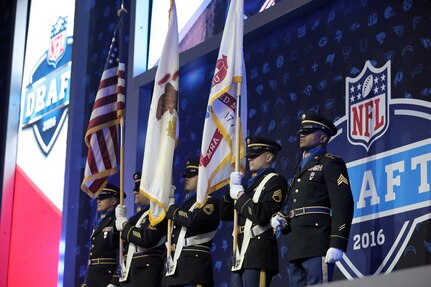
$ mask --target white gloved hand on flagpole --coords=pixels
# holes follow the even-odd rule
[[[241,185],[242,178],[242,174],[243,173],[239,172],[233,171],[235,172],[231,172],[230,177],[230,186],[235,185]]]
[[[174,193],[175,194],[176,189],[175,185],[171,185],[170,187],[169,198],[173,198],[175,197]]]
[[[127,215],[126,217],[127,211],[127,209],[125,205],[117,205],[117,206],[115,210],[116,219],[115,224],[116,228],[118,231],[122,231],[123,229],[123,225],[127,220]]]
[[[230,188],[230,195],[232,199],[237,200],[244,192],[244,187],[241,185],[232,185]]]
[[[175,185],[171,185],[170,187],[169,198],[169,205],[167,206],[170,206],[174,204],[175,204],[175,193],[176,189]]]

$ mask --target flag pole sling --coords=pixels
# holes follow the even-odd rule
[[[241,114],[240,112],[241,108],[240,103],[241,103],[240,99],[241,95],[241,82],[237,83],[237,87],[236,94],[237,94],[236,101],[236,113],[235,136],[235,171],[238,172],[240,171],[240,138],[241,118]],[[238,213],[234,208],[233,231],[233,262],[236,266],[236,254],[237,247],[238,225]]]

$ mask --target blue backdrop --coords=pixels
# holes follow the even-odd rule
[[[343,260],[337,264],[336,278],[355,278],[373,274],[388,273],[393,270],[428,264],[431,259],[431,194],[430,190],[431,172],[430,124],[431,70],[431,1],[423,0],[390,1],[338,0],[324,3],[270,27],[267,31],[247,36],[244,41],[248,88],[248,134],[269,137],[278,141],[282,146],[275,168],[287,178],[292,177],[299,152],[297,134],[301,112],[319,112],[335,122],[340,133],[329,144],[328,151],[344,158],[348,166],[355,203],[355,212],[348,250]],[[183,185],[181,177],[187,158],[199,155],[204,118],[217,52],[213,51],[180,67],[180,140],[174,159],[174,183],[180,191]],[[88,63],[93,67],[87,74],[87,106],[85,112],[89,115],[103,65],[114,22],[113,10],[98,1],[96,6],[90,8],[90,29],[97,31],[91,35],[98,41],[89,41]],[[232,223],[222,222],[213,244],[213,250],[216,286],[228,286]],[[83,278],[88,254],[88,242],[95,206],[83,193],[79,202],[80,210],[77,249],[77,281]],[[142,160],[149,102],[152,92],[153,82],[140,88],[140,99],[136,157]],[[286,286],[286,238],[279,236],[280,274],[273,280],[273,286]],[[375,113],[378,106],[381,118],[367,118],[366,105]],[[363,127],[361,137],[352,132]],[[365,128],[374,130],[368,137],[365,133]],[[86,161],[86,148],[82,152],[82,161]],[[136,169],[140,170],[142,162],[138,159]],[[220,190],[213,195],[219,197],[225,190]],[[373,80],[371,84],[366,78],[371,75]],[[379,119],[384,123],[379,129]]]

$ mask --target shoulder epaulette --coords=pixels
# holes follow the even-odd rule
[[[339,157],[335,155],[330,153],[326,153],[325,156],[326,157],[332,159],[338,159]]]

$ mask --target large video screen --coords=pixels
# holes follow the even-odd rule
[[[17,161],[15,179],[9,271],[9,286],[29,286],[34,284],[34,278],[43,278],[44,286],[57,286],[57,273],[52,271],[58,269],[63,198],[68,116],[71,74],[75,0],[35,0],[31,2],[27,35],[21,96],[20,128],[18,138]],[[22,246],[28,245],[29,235],[32,247],[23,249]],[[25,224],[34,219],[37,224]]]
[[[217,34],[223,31],[230,0],[176,0],[178,22],[178,26],[180,46],[180,52],[184,51],[197,45]],[[149,49],[148,60],[148,69],[154,67],[158,62],[166,33],[168,25],[168,13],[170,6],[170,1],[153,1],[152,6],[151,15]],[[282,0],[246,0],[244,3],[244,17],[247,18],[271,7]]]

